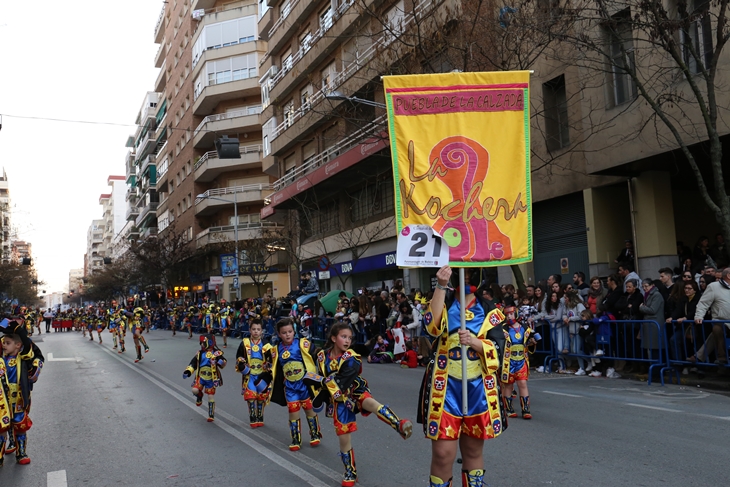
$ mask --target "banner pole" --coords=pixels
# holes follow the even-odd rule
[[[467,371],[467,346],[462,344],[461,347],[462,384],[462,412],[463,416],[468,416],[468,394]],[[465,297],[465,271],[463,267],[459,267],[459,288],[461,331],[466,330],[466,307],[467,305]]]

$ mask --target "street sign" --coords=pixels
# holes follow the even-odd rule
[[[449,247],[447,243],[431,226],[423,224],[412,224],[403,228],[398,235],[396,262],[398,266],[407,267],[440,267],[449,263]]]
[[[329,270],[325,271],[319,271],[318,275],[318,279],[321,280],[326,280],[331,278],[331,275]]]
[[[239,285],[239,281],[238,277],[234,277],[233,280],[233,287],[234,289],[238,289]]]
[[[560,260],[561,274],[569,274],[569,262],[568,258],[561,258]]]
[[[323,255],[319,258],[318,262],[318,266],[321,271],[327,271],[330,267],[330,261],[328,257]]]
[[[224,283],[224,280],[222,276],[211,276],[210,279],[210,284],[213,285],[219,285]]]

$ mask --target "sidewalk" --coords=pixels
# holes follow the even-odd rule
[[[679,374],[680,380],[680,385],[692,387],[696,387],[725,392],[730,392],[730,369],[725,367],[711,366],[698,367],[698,372],[690,372],[686,375]],[[647,382],[648,378],[648,374],[634,373],[621,373],[623,379],[636,380],[636,381]],[[665,373],[665,383],[670,384],[676,384],[676,374]],[[658,373],[654,373],[653,383],[660,384]]]

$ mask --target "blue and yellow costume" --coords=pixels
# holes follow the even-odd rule
[[[133,335],[137,356],[134,362],[138,362],[143,359],[142,350],[142,345],[146,354],[150,350],[143,335],[142,335],[145,329],[144,321],[146,317],[145,310],[140,307],[134,308],[132,320],[129,325]]]
[[[527,381],[529,377],[529,370],[528,345],[536,343],[533,331],[530,327],[525,328],[519,320],[515,319],[506,321],[504,329],[505,343],[501,376],[501,382],[506,385],[512,384],[516,381]],[[529,404],[529,395],[520,396],[520,401],[523,419],[532,419]],[[505,409],[509,417],[516,417],[517,415],[513,408],[512,401],[512,395],[503,395]],[[517,319],[517,310],[512,306],[504,310],[505,314],[514,313]]]
[[[215,338],[211,335],[206,334],[200,336],[201,350],[191,359],[190,363],[183,373],[183,378],[187,378],[194,374],[194,380],[192,384],[193,393],[196,398],[196,405],[200,406],[202,403],[203,394],[208,394],[208,399],[209,415],[208,422],[214,421],[215,401],[213,397],[217,388],[223,384],[222,376],[220,373],[220,369],[224,368],[227,362],[223,355],[223,352],[215,346]]]
[[[362,371],[362,362],[360,356],[355,351],[348,349],[344,354],[333,358],[330,351],[324,350],[320,351],[317,356],[318,373],[323,377],[316,377],[322,387],[315,398],[313,403],[314,407],[318,407],[323,403],[327,403],[326,416],[334,419],[335,432],[339,436],[344,435],[357,431],[356,415],[368,416],[371,412],[363,408],[363,402],[369,398],[373,399],[366,380],[360,375]],[[401,420],[387,405],[378,404],[376,412],[378,418],[389,425],[405,439],[410,436],[412,429],[412,423],[405,419]],[[354,449],[339,453],[345,467],[344,478],[341,485],[347,487],[354,487],[357,477]],[[307,376],[307,381],[311,380],[311,376]]]
[[[313,344],[307,338],[295,339],[289,346],[282,343],[270,349],[273,376],[272,381],[272,390],[268,400],[287,407],[289,412],[294,413],[302,409],[309,410],[313,409],[312,403],[313,391],[304,383],[303,378],[307,372],[315,373],[316,369],[312,355]],[[317,446],[320,442],[322,437],[317,416],[307,417],[310,434],[310,446]],[[301,420],[290,420],[290,428],[292,443],[289,448],[293,451],[299,450],[301,443]]]
[[[27,453],[27,431],[33,426],[29,415],[33,385],[37,380],[42,369],[44,360],[41,350],[28,338],[25,325],[14,321],[9,323],[5,320],[1,325],[5,325],[0,330],[4,335],[16,335],[22,341],[22,348],[17,356],[3,356],[0,360],[0,468],[4,464],[4,454],[15,451],[17,463],[24,465],[30,463],[30,459]],[[11,445],[6,452],[6,433],[11,437]]]
[[[220,327],[224,343],[224,348],[228,347],[227,346],[227,335],[230,325],[230,316],[232,312],[230,306],[224,305],[218,312]]]
[[[263,412],[270,393],[271,374],[265,374],[270,368],[267,357],[272,346],[268,344],[264,344],[262,340],[255,341],[251,338],[245,337],[242,341],[236,354],[237,359],[236,370],[242,374],[242,394],[248,405],[249,410],[250,424],[252,428],[264,426]]]
[[[424,315],[424,323],[427,333],[436,338],[434,343],[435,355],[427,367],[419,399],[418,422],[423,424],[425,436],[432,440],[456,440],[463,434],[481,440],[491,439],[501,434],[507,425],[502,409],[497,372],[500,366],[500,353],[499,346],[504,340],[501,324],[504,320],[502,312],[489,303],[476,297],[466,311],[466,329],[484,345],[481,354],[471,348],[467,348],[467,397],[468,411],[466,415],[462,414],[462,352],[458,333],[461,325],[461,309],[460,302],[452,297],[445,301],[442,316],[434,318],[430,310]],[[482,485],[484,470],[462,471],[464,485]]]

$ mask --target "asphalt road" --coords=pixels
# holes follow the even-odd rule
[[[286,409],[273,404],[266,411],[266,427],[254,430],[248,428],[247,409],[240,393],[240,378],[232,368],[238,341],[231,339],[225,352],[232,364],[223,372],[225,382],[216,395],[216,422],[206,423],[207,407],[195,408],[189,379],[182,379],[182,372],[197,348],[197,340],[153,330],[147,337],[151,350],[140,364],[133,364],[132,340],[124,356],[111,350],[111,335],[104,333],[104,344],[92,343],[76,332],[43,334],[39,344],[48,359],[34,393],[28,451],[33,463],[19,467],[10,456],[0,474],[0,486],[34,487],[123,486],[250,486],[275,487],[298,486],[339,486],[342,468],[332,423],[321,415],[324,440],[318,448],[308,447],[306,426],[302,451],[288,451],[289,436]],[[529,382],[534,420],[511,419],[509,429],[497,439],[484,443],[489,487],[536,486],[724,486],[730,474],[726,460],[730,447],[730,398],[695,388],[649,385],[625,380],[533,374]],[[359,431],[352,435],[361,487],[427,486],[430,446],[417,425],[412,438],[405,441],[374,416],[358,419]],[[395,365],[364,365],[364,372],[375,398],[390,405],[400,416],[414,418],[419,384],[424,369],[404,370]]]

